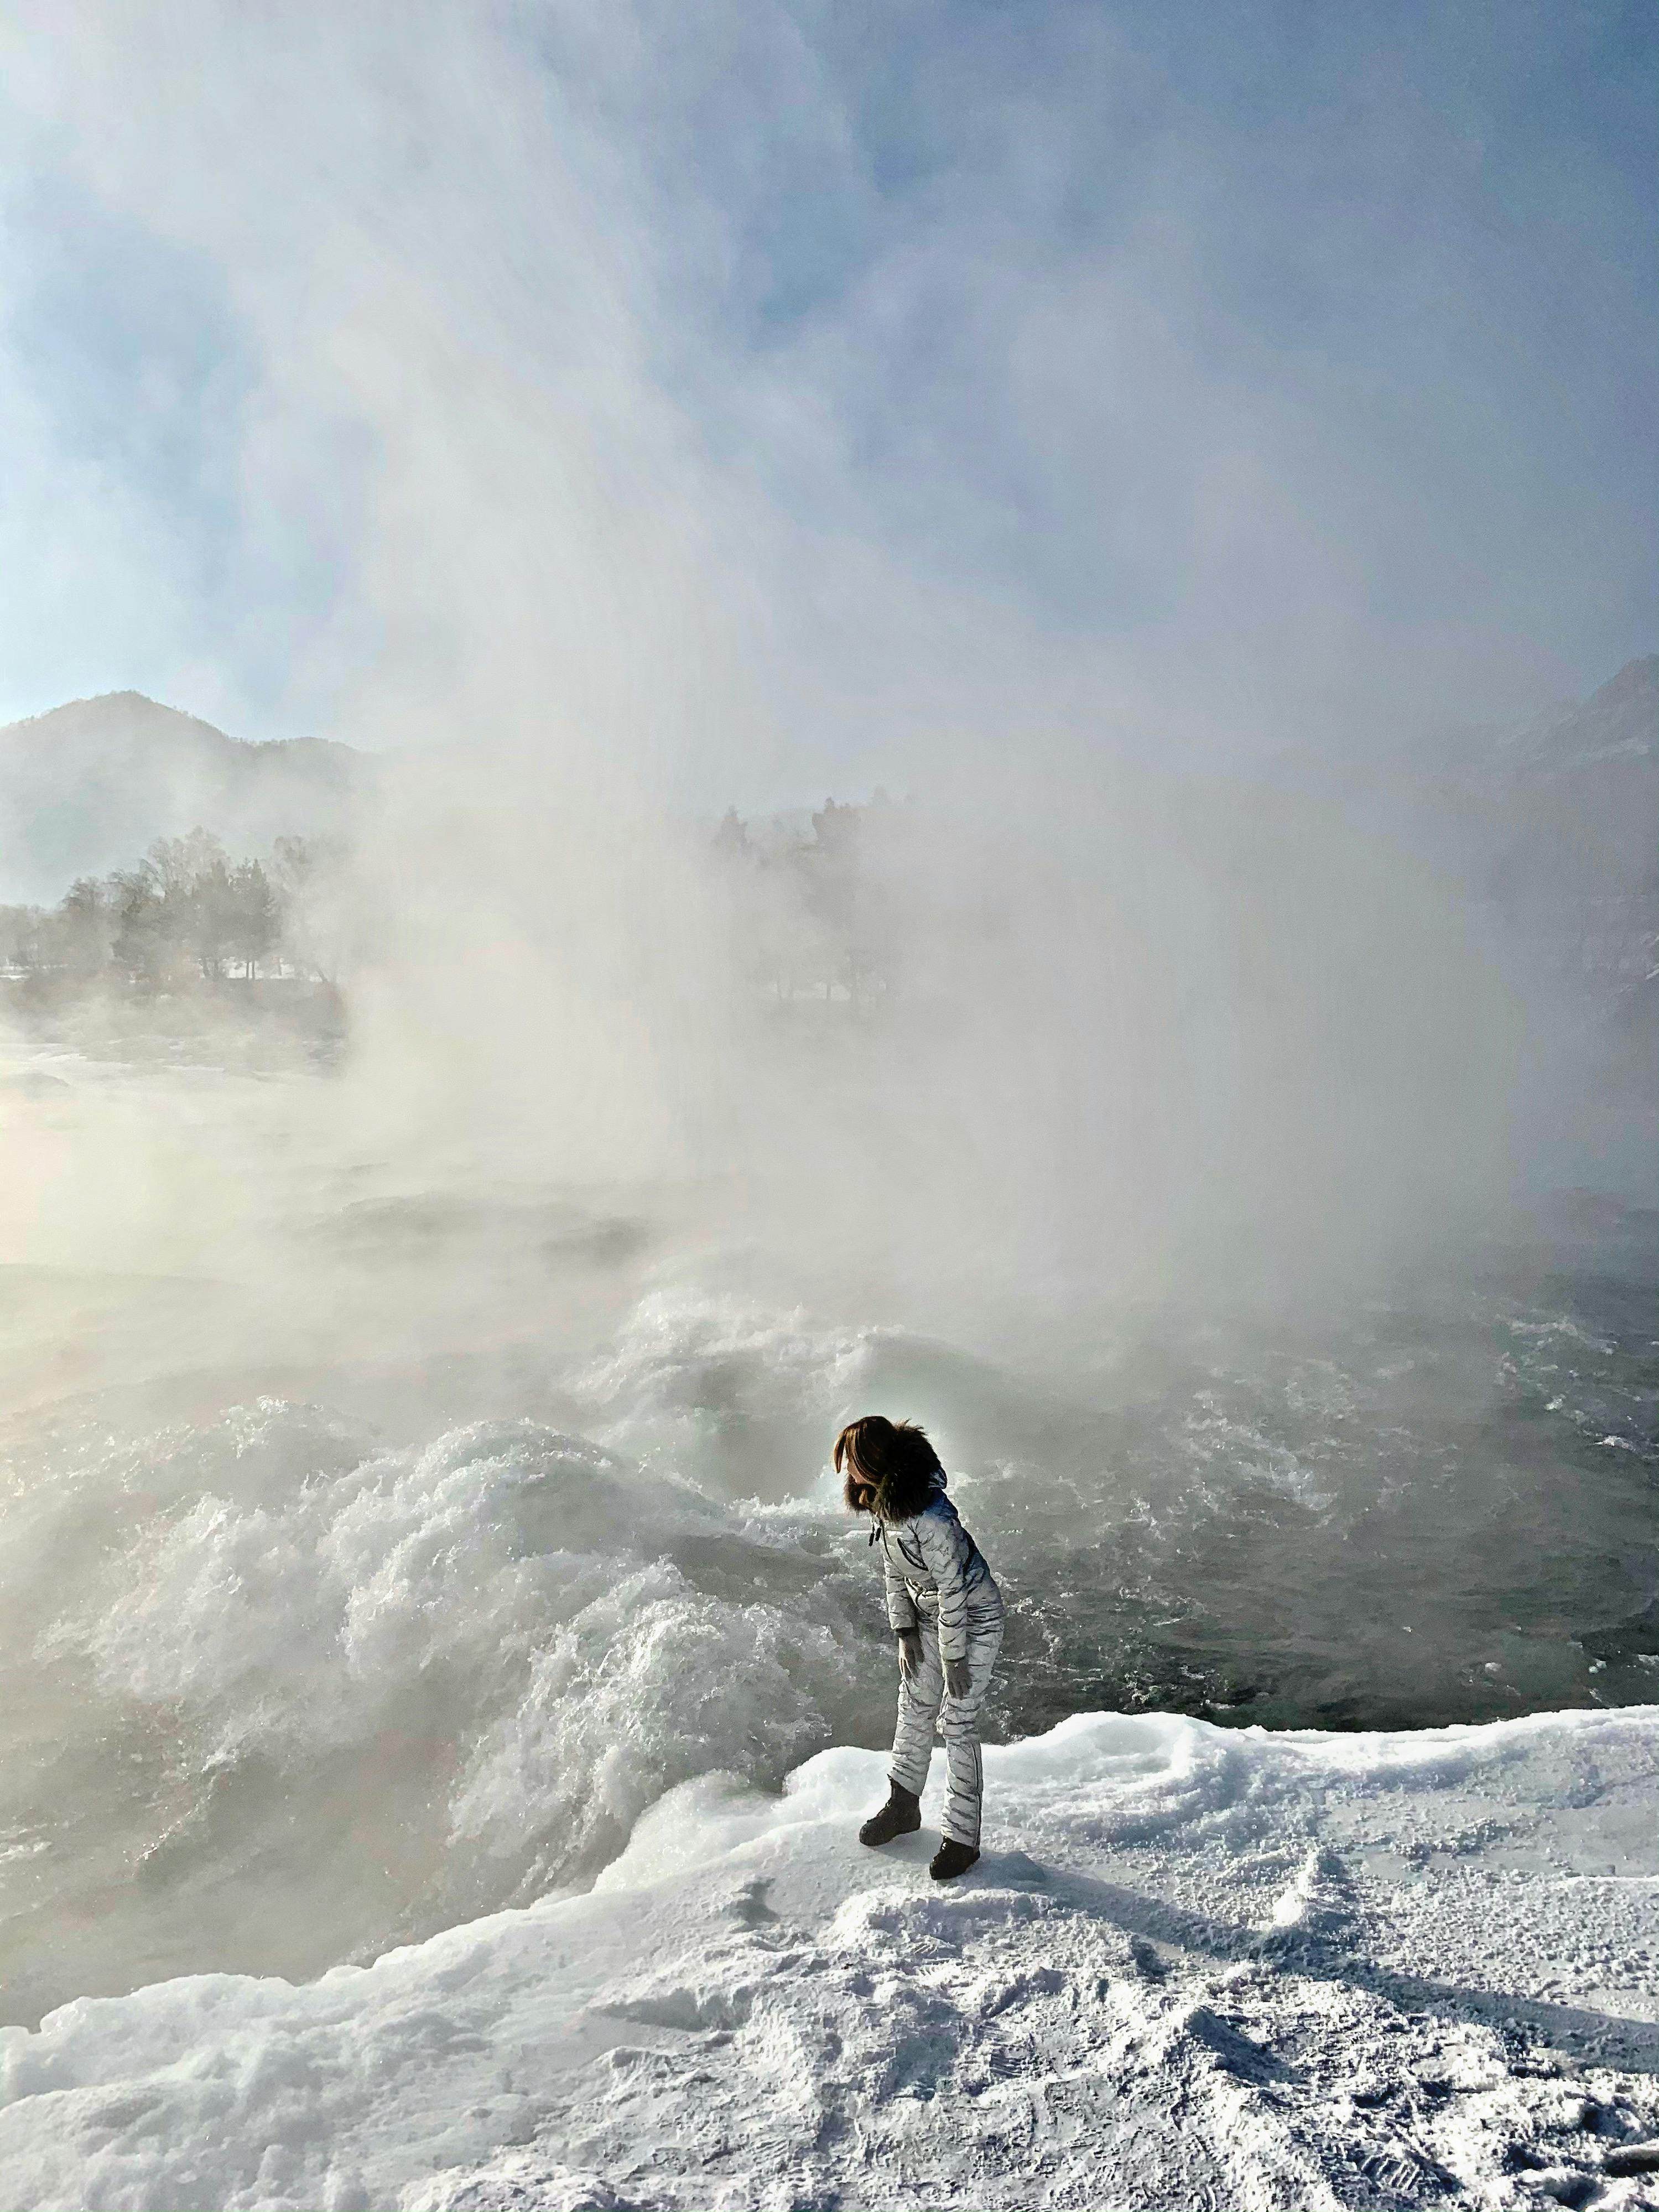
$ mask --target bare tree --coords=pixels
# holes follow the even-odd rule
[[[182,953],[188,896],[177,890],[168,891],[157,871],[147,862],[128,871],[118,871],[109,878],[108,888],[115,907],[115,928],[111,953],[112,965],[137,988],[155,991],[175,980]]]
[[[276,906],[279,941],[283,957],[331,988],[337,987],[356,936],[357,919],[350,892],[348,848],[336,840],[310,840],[293,836],[279,837],[273,845],[269,873]]]
[[[259,963],[270,956],[277,943],[280,932],[280,906],[276,893],[259,860],[251,858],[240,863],[229,874],[230,921],[228,941],[230,956],[242,962],[245,976],[251,981],[256,975]]]

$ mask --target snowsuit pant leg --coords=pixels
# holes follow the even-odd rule
[[[936,1723],[945,1741],[949,1780],[941,1832],[946,1838],[976,1849],[980,1840],[982,1795],[982,1765],[977,1725],[1000,1650],[1004,1629],[1001,1612],[969,1617],[969,1689],[963,1698],[945,1695],[936,1620],[924,1611],[919,1622],[922,1649],[921,1664],[908,1677],[901,1677],[890,1779],[920,1797],[926,1785]]]

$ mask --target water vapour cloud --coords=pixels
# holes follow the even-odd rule
[[[13,90],[17,264],[8,370],[40,437],[80,463],[81,523],[55,530],[43,501],[30,520],[84,563],[100,533],[158,556],[103,599],[150,612],[152,690],[216,671],[205,708],[307,717],[341,736],[409,730],[409,697],[526,663],[547,677],[549,700],[710,803],[781,804],[834,775],[900,782],[998,753],[1012,712],[1078,774],[1101,744],[1337,744],[1583,690],[1647,640],[1646,531],[1627,468],[1652,315],[1627,275],[1640,259],[1638,100],[1652,48],[1618,12],[1602,29],[1476,9],[1450,26],[1403,9],[1393,52],[1337,24],[1292,36],[1271,9],[1183,43],[1179,11],[838,9],[422,6],[415,9],[143,10],[113,4],[24,15]],[[143,450],[145,422],[168,388],[216,429],[199,479]],[[1545,106],[1539,87],[1566,75],[1576,96]]]

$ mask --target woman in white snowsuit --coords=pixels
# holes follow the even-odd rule
[[[871,1414],[852,1423],[837,1437],[833,1456],[850,1510],[872,1515],[871,1542],[881,1544],[888,1619],[898,1644],[900,1686],[888,1802],[860,1829],[862,1842],[877,1846],[918,1829],[936,1722],[946,1744],[948,1784],[940,1845],[930,1865],[934,1880],[951,1880],[979,1858],[983,1771],[976,1729],[1002,1639],[1004,1607],[999,1586],[945,1492],[945,1474],[922,1428]]]

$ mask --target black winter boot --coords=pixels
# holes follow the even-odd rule
[[[979,1850],[947,1838],[943,1839],[930,1864],[931,1876],[937,1881],[947,1881],[956,1878],[973,1866],[980,1856]]]
[[[920,1798],[896,1782],[890,1782],[890,1795],[886,1804],[862,1825],[859,1833],[861,1843],[872,1846],[884,1844],[902,1835],[915,1832],[921,1827]]]

